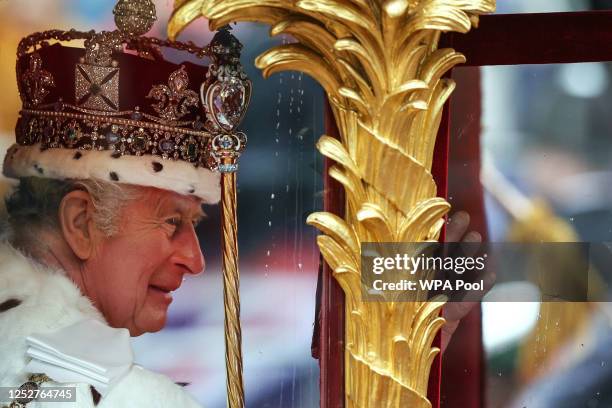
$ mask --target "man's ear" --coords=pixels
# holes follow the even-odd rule
[[[65,240],[79,259],[84,260],[88,259],[91,255],[94,247],[93,238],[93,226],[92,219],[93,207],[91,198],[88,192],[81,190],[74,190],[65,195],[60,204],[59,213],[59,220]]]

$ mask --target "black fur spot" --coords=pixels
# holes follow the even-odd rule
[[[116,172],[111,172],[110,171],[109,176],[112,181],[119,181],[119,177]]]
[[[41,144],[40,151],[40,152],[44,152],[44,151],[48,150],[48,146],[42,145]]]
[[[161,163],[157,162],[152,162],[153,169],[155,172],[159,172],[163,170],[163,165]]]
[[[44,175],[44,171],[43,168],[41,168],[38,164],[34,164],[34,167],[38,173],[42,175],[43,173]]]
[[[23,302],[21,300],[12,298],[13,299],[9,299],[2,303],[0,303],[0,313],[9,310],[18,306]]]
[[[94,406],[97,406],[101,399],[101,394],[92,386],[90,386],[90,390],[92,395],[92,399],[94,403]]]
[[[116,151],[111,154],[111,158],[112,158],[116,159],[121,157],[121,153],[117,151]]]
[[[80,152],[76,152],[73,157],[73,159],[78,160],[82,157],[82,153]]]
[[[191,186],[190,187],[190,188],[188,192],[190,193],[188,194],[193,194],[195,191],[195,187]]]

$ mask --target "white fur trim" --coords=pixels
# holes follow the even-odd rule
[[[27,376],[24,369],[29,360],[26,354],[25,338],[32,333],[50,332],[75,323],[86,318],[93,318],[105,323],[104,319],[87,298],[82,296],[78,288],[60,271],[54,271],[46,268],[25,257],[21,253],[4,243],[0,243],[0,304],[12,299],[22,302],[18,306],[0,314],[0,382],[0,386],[11,386],[20,385],[25,381]]]
[[[55,179],[84,179],[95,178],[128,184],[152,187],[173,191],[185,195],[193,195],[202,199],[205,203],[214,204],[220,200],[220,174],[204,168],[198,168],[184,161],[165,160],[160,157],[147,155],[139,156],[124,156],[113,159],[111,151],[89,151],[59,148],[51,148],[41,151],[40,145],[24,146],[14,144],[7,152],[4,162],[3,172],[6,177],[14,178],[25,177],[45,177]]]

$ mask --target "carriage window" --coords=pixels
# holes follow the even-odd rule
[[[612,122],[609,114],[612,103],[612,63],[580,63],[574,64],[485,67],[481,69],[482,99],[481,159],[489,240],[512,242],[557,241],[578,241],[599,243],[612,241],[612,137]],[[609,303],[502,303],[486,302],[482,304],[483,336],[486,359],[486,406],[512,407],[547,406],[563,407],[578,406],[596,407],[609,406],[612,395],[603,385],[612,377],[608,368],[612,362],[608,349],[611,325]],[[526,203],[542,211],[536,218],[516,218]],[[590,270],[606,283],[611,278],[593,263]],[[529,286],[518,283],[512,290],[529,291]]]
[[[496,14],[521,13],[541,13],[564,12],[611,9],[612,3],[608,0],[517,0],[515,1],[498,1]]]

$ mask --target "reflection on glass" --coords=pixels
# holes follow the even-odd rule
[[[507,184],[501,194],[490,189],[485,201],[490,241],[571,241],[612,242],[612,160],[612,122],[608,119],[612,99],[612,63],[586,63],[580,64],[486,67],[482,68],[482,132],[483,162],[489,162],[499,171]],[[612,328],[608,303],[568,303],[516,304],[484,303],[483,308],[483,337],[487,361],[487,407],[603,407],[612,405],[612,393],[606,385],[612,383],[611,362]],[[589,272],[608,285],[610,277],[600,272],[605,269],[594,256]],[[520,206],[528,216],[520,217]],[[503,194],[514,189],[517,194]]]
[[[543,13],[562,12],[581,11],[600,8],[610,8],[611,4],[606,4],[606,1],[594,0],[515,0],[511,1],[497,1],[497,13]]]

